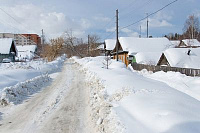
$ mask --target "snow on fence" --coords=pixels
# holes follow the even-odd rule
[[[160,66],[148,65],[133,63],[131,65],[135,71],[136,70],[141,71],[143,69],[148,69],[146,70],[154,72],[160,71],[169,72],[167,71],[179,72],[188,76],[200,76],[200,69],[184,68],[172,67]]]

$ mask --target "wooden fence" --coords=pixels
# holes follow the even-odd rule
[[[200,76],[200,69],[184,68],[172,67],[160,66],[148,65],[133,63],[131,64],[134,70],[142,71],[140,70],[145,69],[148,71],[157,72],[157,71],[161,71],[168,72],[168,71],[179,72],[188,76]]]

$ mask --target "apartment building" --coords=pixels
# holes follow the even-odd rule
[[[15,42],[16,45],[38,45],[36,46],[41,45],[41,38],[36,34],[21,34],[5,33],[0,33],[0,38],[13,38]]]

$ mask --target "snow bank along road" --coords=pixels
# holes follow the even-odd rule
[[[1,114],[3,114],[0,123],[0,133],[78,133],[76,132],[85,133],[92,133],[92,127],[89,127],[90,124],[88,118],[89,113],[88,108],[88,92],[87,92],[84,74],[78,70],[77,64],[73,63],[71,60],[67,60],[64,65],[63,69],[58,75],[52,83],[52,84],[42,90],[38,93],[32,96],[21,104],[19,105],[11,105],[0,109]]]

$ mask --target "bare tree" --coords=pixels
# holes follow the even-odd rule
[[[196,39],[198,38],[200,30],[200,26],[198,17],[197,17],[194,15],[190,15],[185,22],[183,30],[184,34],[183,34],[185,38]]]
[[[89,38],[89,52],[90,50],[89,55],[92,56],[99,56],[100,55],[100,51],[96,48],[98,47],[100,43],[99,44],[100,38],[100,37],[94,34],[95,35],[90,35]]]
[[[61,51],[62,51],[63,46],[64,42],[63,38],[58,38],[54,39],[51,39],[49,44],[48,44],[44,46],[44,50],[42,54],[43,56],[43,58],[47,58],[48,61],[52,61],[53,60],[57,57],[63,54]]]

